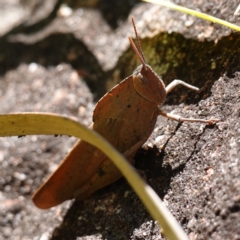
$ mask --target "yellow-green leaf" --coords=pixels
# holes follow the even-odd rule
[[[237,31],[240,31],[240,27],[236,25],[220,19],[203,13],[187,8],[180,6],[168,1],[158,0],[143,0],[144,2],[148,2],[168,7],[177,11],[189,14],[205,20],[225,26]]]
[[[151,187],[146,184],[140,177],[133,167],[127,162],[122,155],[97,133],[91,130],[74,120],[63,116],[45,113],[18,113],[14,114],[10,114],[0,115],[0,136],[4,137],[8,136],[31,135],[53,135],[57,134],[74,136],[92,144],[102,150],[114,163],[119,169],[142,201],[154,219],[157,220],[164,230],[164,234],[170,239],[182,239],[180,240],[188,239],[186,235],[174,218]]]

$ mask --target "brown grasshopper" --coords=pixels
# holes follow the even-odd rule
[[[173,120],[181,122],[185,121],[192,122],[200,122],[210,124],[219,121],[215,119],[206,120],[202,119],[186,118],[168,113],[163,112],[160,108],[164,102],[167,94],[175,87],[180,84],[195,91],[199,89],[180,80],[175,80],[166,87],[160,77],[154,72],[150,66],[146,64],[134,21],[132,18],[132,22],[137,40],[137,48],[130,36],[129,38],[130,43],[142,65],[135,70],[132,75],[125,79],[102,97],[97,104],[93,113],[93,123],[91,128],[103,136],[108,141],[132,163],[136,151],[144,144],[151,134],[155,126],[158,116],[161,115]],[[84,199],[97,190],[119,179],[123,175],[115,166],[99,149],[83,141],[79,140],[62,162],[58,168],[36,192],[32,197],[33,201],[37,207],[44,209],[51,208],[71,198]]]

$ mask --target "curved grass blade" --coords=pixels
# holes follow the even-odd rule
[[[136,171],[124,158],[121,154],[117,151],[103,138],[97,133],[89,129],[76,121],[66,117],[59,115],[44,113],[18,113],[12,114],[0,115],[0,136],[4,137],[8,136],[31,135],[53,135],[57,134],[62,135],[71,135],[81,139],[101,149],[114,163],[118,167],[122,173],[146,207],[154,219],[157,220],[164,230],[164,234],[170,239],[179,239],[184,240],[188,238],[177,222],[152,188],[143,181]]]

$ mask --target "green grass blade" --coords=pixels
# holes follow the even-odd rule
[[[136,171],[124,158],[120,153],[116,150],[102,137],[94,131],[89,129],[76,121],[69,118],[54,114],[40,113],[20,113],[16,114],[12,114],[0,115],[0,136],[7,136],[32,135],[53,135],[57,134],[62,135],[71,135],[86,141],[102,150],[114,163],[118,167],[122,173],[146,207],[154,219],[157,220],[164,230],[164,233],[168,238],[173,240],[178,239],[184,240],[188,238],[177,222],[152,188],[143,181]]]
[[[237,31],[240,31],[240,27],[236,25],[220,19],[203,13],[193,10],[180,6],[170,2],[159,0],[143,0],[144,2],[148,2],[153,3],[167,7],[168,7],[177,11],[189,14],[205,20],[225,26]]]

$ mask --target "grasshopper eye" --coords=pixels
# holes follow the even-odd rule
[[[138,73],[135,80],[139,82],[139,84],[145,85],[147,88],[147,84],[148,84],[146,77],[145,79],[144,76],[140,73]]]
[[[162,105],[165,99],[166,95],[165,88],[163,83],[161,79],[159,79],[157,75],[150,69],[148,65],[146,65],[146,69],[142,68],[143,69],[137,69],[135,73],[134,75],[133,73],[133,84],[134,88],[138,93],[140,95],[147,100],[151,102],[153,102],[159,105]]]

